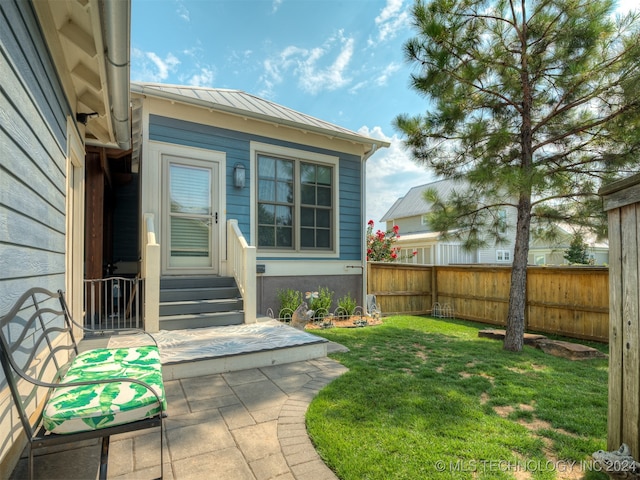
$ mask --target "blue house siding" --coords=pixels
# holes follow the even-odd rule
[[[340,260],[357,261],[361,260],[361,234],[363,226],[360,202],[361,188],[360,182],[361,164],[359,157],[342,153],[269,138],[156,115],[150,115],[149,124],[149,139],[164,142],[225,152],[227,167],[226,175],[227,209],[227,218],[237,219],[239,227],[245,236],[249,238],[250,226],[250,195],[248,187],[240,190],[233,187],[233,168],[238,163],[245,166],[248,183],[253,177],[250,171],[250,141],[259,142],[339,157],[340,212],[339,210]],[[296,256],[296,261],[304,257]]]
[[[66,123],[69,109],[30,2],[2,1],[0,7],[0,140],[0,315],[6,312],[17,296],[30,286],[41,285],[53,290],[64,288],[65,269]]]
[[[70,110],[65,97],[34,11],[31,2],[10,0],[0,2],[0,42],[2,49],[7,55],[25,84],[29,89],[35,103],[39,108],[53,134],[62,146],[66,141],[66,117],[59,114]],[[6,80],[3,76],[3,87]]]

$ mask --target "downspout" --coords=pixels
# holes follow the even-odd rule
[[[130,0],[105,0],[101,2],[104,21],[105,51],[105,57],[108,82],[108,92],[111,108],[111,118],[116,142],[121,149],[126,150],[131,149],[130,102],[130,86],[129,82],[130,68],[130,13],[131,7]]]
[[[364,213],[366,210],[366,162],[377,150],[377,144],[373,143],[370,151],[364,154],[362,163],[361,178],[361,185],[364,193],[361,196],[361,212],[363,212],[363,220],[361,227],[362,229],[362,250],[361,254],[362,270],[362,304],[366,309],[367,301],[367,281],[368,277],[367,266],[367,248],[366,229],[364,229],[364,225],[367,220],[364,217]]]

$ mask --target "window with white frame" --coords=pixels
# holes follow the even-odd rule
[[[503,233],[507,230],[507,213],[506,209],[499,209],[498,212],[498,219],[499,231]]]
[[[511,260],[511,252],[508,250],[496,250],[496,261],[499,262],[510,262]]]
[[[334,177],[336,170],[333,164],[317,162],[311,160],[259,153],[256,157],[257,185],[257,238],[258,248],[264,251],[295,251],[330,252],[334,250],[336,181]]]

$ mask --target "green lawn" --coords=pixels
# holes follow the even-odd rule
[[[350,353],[331,355],[351,370],[321,391],[311,404],[307,414],[308,430],[321,456],[342,480],[529,478],[540,479],[566,478],[607,479],[591,462],[590,453],[606,447],[608,360],[572,361],[554,357],[528,346],[518,354],[503,351],[501,341],[477,338],[477,331],[488,326],[463,321],[411,316],[396,316],[384,319],[384,325],[357,329],[333,329],[313,332],[349,347]]]

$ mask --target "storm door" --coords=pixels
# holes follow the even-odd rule
[[[218,247],[217,242],[219,225],[216,187],[218,183],[218,163],[165,155],[165,203],[164,207],[166,227],[165,262],[165,272],[172,274],[216,274],[218,270]]]

